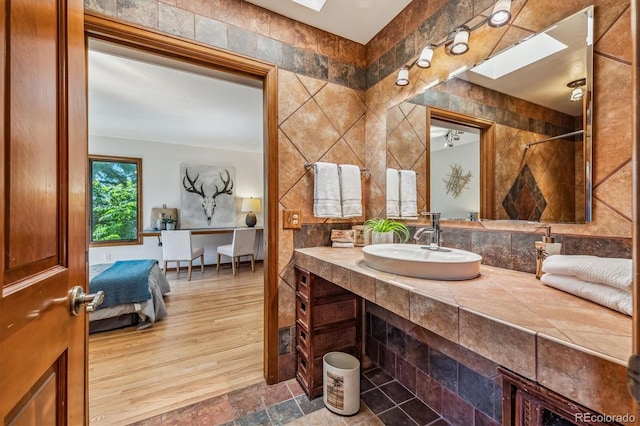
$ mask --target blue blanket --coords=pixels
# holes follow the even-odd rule
[[[90,282],[90,292],[95,293],[100,290],[104,291],[104,301],[98,308],[104,308],[126,303],[131,303],[149,300],[151,296],[149,289],[149,274],[151,269],[158,260],[150,259],[138,260],[117,261],[109,268],[95,276]]]

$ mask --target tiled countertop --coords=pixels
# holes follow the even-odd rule
[[[588,407],[606,414],[628,414],[633,406],[626,389],[626,366],[632,347],[632,319],[625,315],[544,285],[532,274],[481,265],[479,278],[462,281],[437,281],[420,279],[385,273],[371,268],[365,265],[361,248],[348,249],[324,247],[315,247],[295,250],[295,264],[344,288],[418,325],[452,341]]]

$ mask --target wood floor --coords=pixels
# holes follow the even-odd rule
[[[227,265],[218,272],[207,266],[203,275],[196,267],[191,282],[187,281],[187,272],[183,271],[178,279],[174,268],[167,274],[172,290],[165,297],[169,315],[148,329],[138,330],[133,327],[113,331],[91,334],[89,338],[89,409],[91,425],[124,425],[257,383],[263,381],[263,306],[264,284],[262,263],[257,263],[255,273],[243,263],[236,277],[232,276],[231,267]]]

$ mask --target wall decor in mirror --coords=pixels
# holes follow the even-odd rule
[[[459,70],[457,74],[387,111],[387,167],[415,170],[418,174],[418,207],[420,211],[441,211],[443,219],[468,219],[478,212],[481,219],[499,219],[570,223],[591,222],[591,163],[592,61],[593,5],[536,34],[531,34],[475,66]],[[470,176],[457,195],[447,188],[452,174],[462,179],[468,172]],[[472,134],[478,134],[479,146],[463,143]],[[471,158],[479,163],[470,165]]]

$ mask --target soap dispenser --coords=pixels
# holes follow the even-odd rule
[[[535,244],[536,268],[536,278],[539,279],[543,275],[542,266],[544,259],[549,256],[556,254],[560,254],[561,250],[561,243],[556,243],[555,238],[551,236],[551,226],[546,226],[545,236],[542,237],[542,241],[536,241]]]

